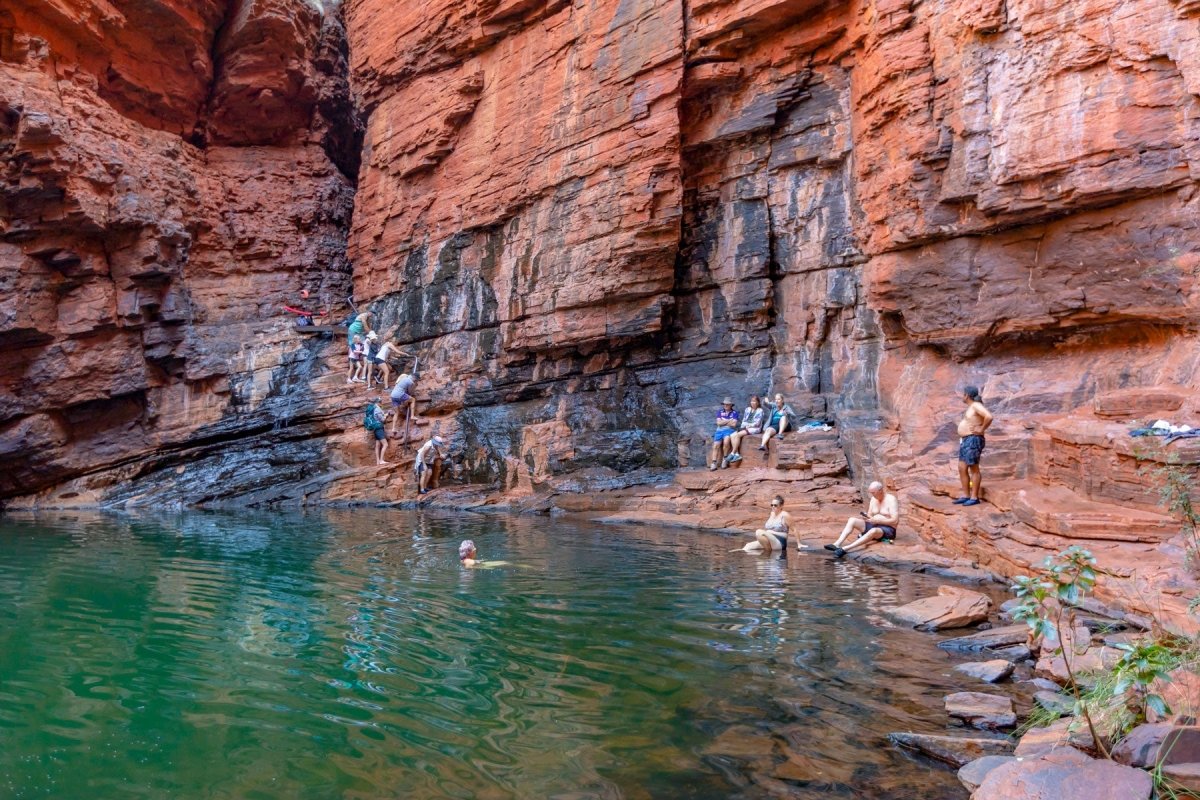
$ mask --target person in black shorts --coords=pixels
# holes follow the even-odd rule
[[[978,505],[980,501],[981,477],[980,460],[986,445],[984,434],[993,421],[993,416],[982,403],[979,388],[967,385],[963,390],[962,400],[967,405],[962,419],[958,422],[957,431],[960,437],[959,452],[959,476],[963,494],[954,500],[954,504],[966,506]]]
[[[882,483],[875,481],[868,486],[868,494],[870,498],[867,511],[856,517],[850,517],[835,543],[824,545],[825,549],[833,551],[838,558],[853,550],[863,548],[876,541],[894,542],[896,535],[896,530],[899,520],[899,509],[898,500],[895,494],[887,493]],[[859,534],[851,543],[843,547],[843,543],[854,534]]]

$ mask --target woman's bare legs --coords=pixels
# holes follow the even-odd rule
[[[775,428],[771,427],[767,427],[764,431],[759,449],[764,450],[766,449],[770,440],[777,432]]]

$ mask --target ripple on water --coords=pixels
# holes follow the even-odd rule
[[[953,774],[886,748],[882,736],[892,729],[943,730],[942,693],[964,687],[928,635],[892,628],[881,609],[931,591],[933,580],[793,554],[782,560],[727,553],[728,539],[683,531],[609,528],[555,521],[370,511],[308,515],[195,513],[161,517],[81,516],[6,518],[0,525],[0,776],[0,795],[7,797],[375,798],[381,796],[491,798],[746,797],[963,799]],[[473,537],[486,557],[512,562],[495,570],[463,570],[456,561],[457,542]]]

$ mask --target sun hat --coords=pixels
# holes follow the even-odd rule
[[[470,553],[476,550],[475,543],[471,540],[464,540],[459,547],[459,555],[460,559],[464,559],[468,557]]]
[[[372,331],[368,332],[367,337],[368,339],[373,340],[377,340],[378,338],[376,332],[372,330]]]
[[[722,400],[722,405],[734,405],[734,401],[731,397],[727,396]]]
[[[445,444],[445,440],[440,436],[436,435],[432,437],[433,444],[440,445]]]

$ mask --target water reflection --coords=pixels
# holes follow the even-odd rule
[[[953,774],[906,758],[882,744],[888,730],[942,730],[941,695],[962,687],[929,635],[893,628],[881,609],[933,591],[933,580],[793,553],[784,558],[728,554],[729,539],[674,530],[618,529],[538,519],[351,510],[298,515],[195,513],[149,517],[77,516],[5,519],[0,529],[0,797],[379,797],[642,797],[964,798]],[[473,538],[486,558],[513,562],[511,568],[466,571],[457,564],[457,543]]]

